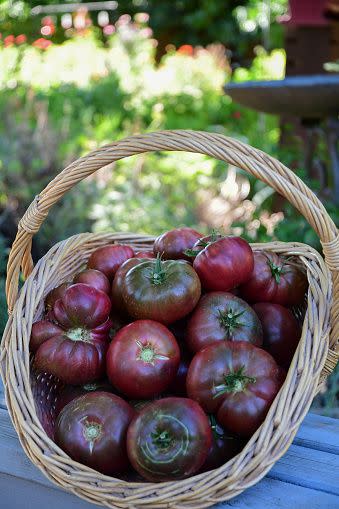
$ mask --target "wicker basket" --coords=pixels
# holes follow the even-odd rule
[[[6,292],[10,317],[5,330],[1,348],[1,368],[9,411],[23,447],[30,458],[52,481],[91,502],[114,508],[202,508],[230,499],[260,480],[289,447],[322,382],[334,368],[338,359],[339,314],[339,237],[336,227],[315,195],[284,165],[260,151],[222,135],[190,131],[169,131],[131,137],[96,150],[67,167],[33,201],[19,224],[18,233],[9,256]],[[180,481],[160,483],[132,482],[108,477],[70,459],[48,436],[48,426],[53,418],[53,393],[56,384],[47,376],[36,377],[30,370],[29,341],[32,323],[42,317],[43,299],[52,288],[67,280],[83,266],[92,251],[104,244],[117,241],[131,244],[140,248],[150,248],[153,238],[135,234],[81,234],[68,239],[56,245],[33,267],[30,251],[33,236],[39,229],[51,206],[78,182],[104,166],[128,156],[153,150],[187,151],[205,154],[242,168],[271,186],[282,195],[302,213],[319,236],[324,250],[325,260],[313,249],[301,243],[287,243],[253,244],[254,249],[265,249],[296,256],[307,272],[309,283],[308,297],[301,339],[285,382],[263,423],[240,454],[218,469]],[[27,279],[18,296],[18,283],[21,269]]]

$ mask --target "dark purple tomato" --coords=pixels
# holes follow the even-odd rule
[[[86,394],[90,392],[95,392],[102,391],[110,393],[114,392],[113,388],[107,380],[101,380],[77,386],[73,385],[64,385],[60,387],[58,393],[57,393],[55,410],[57,416],[66,405],[78,397]]]
[[[104,273],[111,282],[115,274],[119,267],[128,259],[134,257],[134,252],[131,247],[126,245],[115,244],[113,245],[109,245],[99,248],[92,253],[88,261],[87,268],[91,269],[95,269],[100,271]]]
[[[61,335],[65,332],[62,328],[48,320],[44,319],[34,323],[32,326],[30,341],[30,351],[35,353],[42,344],[53,336],[57,336]]]
[[[188,322],[186,340],[187,345],[192,352],[197,352],[203,348],[216,341],[247,341],[257,346],[261,346],[263,339],[262,327],[259,319],[254,311],[246,302],[230,293],[222,292],[211,292],[202,297],[190,318]]]
[[[157,322],[149,320],[138,320],[124,327],[118,332],[109,347],[107,354],[107,374],[113,386],[130,398],[141,399],[151,398],[164,391],[174,379],[180,362],[180,352],[179,347],[172,333],[163,325]]]
[[[297,264],[293,260],[269,251],[258,251],[254,253],[254,267],[250,278],[241,285],[240,290],[240,295],[247,301],[251,303],[264,302],[270,302],[286,306],[295,306],[303,303],[308,284],[306,275]]]
[[[288,370],[301,336],[301,328],[298,322],[290,310],[278,304],[266,303],[258,303],[253,305],[253,307],[261,322],[263,329],[263,348],[269,352],[274,358],[278,364]]]
[[[180,363],[177,372],[173,381],[168,388],[167,392],[176,396],[187,397],[186,388],[186,381],[189,365],[191,360],[191,356],[188,353],[181,351]]]
[[[49,292],[45,299],[45,308],[46,312],[48,312],[53,308],[54,304],[56,301],[64,296],[65,292],[73,283],[71,282],[66,282],[53,289]]]
[[[214,242],[210,243],[198,253],[193,262],[193,266],[199,276],[203,289],[210,291],[228,291],[247,281],[252,273],[254,262],[252,249],[248,243],[243,239],[239,237],[224,237]]]
[[[186,398],[169,397],[159,400],[147,405],[134,419],[128,429],[127,442],[128,457],[135,470],[146,479],[153,482],[167,481],[186,478],[198,471],[205,461],[212,441],[212,433],[208,418],[199,405],[195,402]]]
[[[63,297],[54,304],[53,313],[61,330],[53,329],[49,323],[44,321],[34,327],[39,329],[39,339],[44,338],[36,352],[34,363],[35,367],[38,371],[47,372],[54,375],[67,384],[78,385],[93,381],[103,376],[105,367],[105,357],[108,344],[111,322],[109,318],[111,303],[107,294],[85,284],[80,283],[73,285],[67,289]],[[36,331],[33,331],[33,345],[37,343]]]
[[[123,315],[127,314],[126,306],[122,294],[122,289],[125,279],[126,274],[129,270],[142,262],[142,260],[138,258],[133,257],[125,261],[119,268],[115,274],[112,284],[111,295],[112,309],[115,313],[119,313]]]
[[[154,242],[153,251],[156,256],[160,254],[164,260],[173,259],[185,259],[191,261],[191,258],[185,254],[185,250],[193,248],[194,244],[203,236],[200,233],[193,229],[188,227],[183,227],[181,228],[177,228],[166,232],[159,236]]]
[[[221,466],[238,454],[241,451],[245,444],[244,440],[237,437],[226,431],[217,421],[214,415],[210,413],[209,418],[212,431],[212,443],[208,453],[207,459],[200,470],[200,472],[204,472],[215,469]]]
[[[106,475],[111,475],[125,470],[129,467],[126,451],[126,437],[128,427],[135,413],[131,406],[121,398],[113,394],[102,392],[93,392],[77,398],[66,405],[59,415],[56,424],[55,442],[73,459]]]
[[[155,260],[144,261],[129,270],[126,275],[122,287],[123,298],[128,312],[134,319],[150,319],[166,324],[172,323],[182,318],[190,313],[198,302],[201,292],[201,286],[199,278],[192,266],[188,262],[181,260],[174,260],[162,261],[158,258]]]
[[[198,402],[206,412],[215,414],[220,424],[231,432],[243,437],[250,437],[263,422],[272,403],[282,384],[280,368],[269,353],[247,342],[238,342],[224,341],[212,344],[199,351],[194,357],[190,365],[187,377],[187,392],[188,396]]]
[[[148,259],[152,259],[156,257],[152,251],[137,251],[134,256],[137,258],[142,259],[146,258]]]
[[[75,276],[73,282],[76,283],[83,283],[93,287],[104,292],[109,295],[110,294],[111,286],[109,281],[105,274],[95,269],[86,269],[81,272]]]

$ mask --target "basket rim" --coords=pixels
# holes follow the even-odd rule
[[[297,418],[291,423],[279,454],[266,460],[264,468],[254,480],[248,480],[233,495],[225,494],[219,499],[215,494],[212,504],[230,498],[263,477],[276,460],[286,451],[310,405],[317,388],[319,378],[326,359],[329,337],[329,309],[332,298],[332,283],[329,270],[319,253],[309,245],[296,242],[288,242],[254,243],[250,245],[255,249],[265,249],[299,255],[306,268],[309,278],[314,278],[314,294],[308,304],[316,314],[321,305],[327,304],[320,321],[324,327],[319,326],[318,351],[314,351],[313,338],[309,339],[309,329],[314,327],[315,316],[308,312],[304,322],[302,338],[282,389],[276,397],[263,424],[250,439],[241,453],[219,468],[205,473],[195,475],[185,480],[156,483],[142,482],[130,482],[101,474],[94,470],[70,459],[57,445],[48,438],[31,406],[34,402],[29,380],[28,328],[34,317],[34,311],[26,307],[27,299],[27,292],[35,292],[35,300],[41,302],[44,296],[50,289],[46,283],[48,279],[48,271],[56,271],[58,264],[66,263],[65,253],[71,253],[74,246],[94,245],[109,241],[114,242],[123,238],[125,242],[145,248],[153,241],[154,237],[141,234],[120,233],[115,234],[107,233],[97,234],[86,233],[73,236],[56,244],[41,258],[23,286],[13,312],[7,323],[0,352],[0,371],[4,382],[6,399],[12,420],[24,449],[33,462],[52,480],[65,487],[55,476],[55,469],[61,474],[65,476],[63,465],[70,465],[83,480],[77,479],[77,494],[94,503],[104,503],[90,497],[83,485],[84,479],[92,476],[100,479],[103,486],[109,485],[112,491],[121,489],[136,490],[138,494],[131,494],[120,497],[116,495],[103,498],[110,507],[125,507],[140,497],[138,503],[154,507],[169,496],[172,503],[180,502],[182,507],[198,507],[189,505],[194,493],[204,489],[206,479],[210,479],[210,484],[215,482],[214,488],[216,494],[225,482],[225,465],[229,471],[235,470],[233,477],[237,478],[236,474],[242,459],[246,458],[246,450],[254,447],[253,453],[269,446],[264,434],[282,428],[286,419],[281,402],[283,393],[285,398],[293,400],[288,388],[299,376],[299,384],[310,392],[306,405],[301,394],[301,400],[304,404],[303,409],[296,407]],[[307,371],[302,361],[302,355],[308,355],[313,362],[319,356],[316,372],[306,377]],[[25,333],[20,339],[16,333],[19,318],[24,327]],[[39,462],[35,457],[42,442],[47,447]],[[22,351],[14,347],[13,337],[18,341]],[[146,494],[153,489],[156,494],[154,498]],[[247,474],[250,479],[253,473],[251,468]],[[206,500],[200,492],[199,501]],[[13,362],[14,355],[18,355],[17,363]],[[186,488],[192,481],[195,486]],[[21,382],[15,387],[14,381]],[[36,314],[38,309],[38,303],[35,307]],[[212,502],[206,502],[206,508]],[[166,494],[160,495],[161,489]],[[33,434],[35,442],[31,443]],[[229,481],[232,477],[226,476]],[[173,484],[176,488],[173,492]]]

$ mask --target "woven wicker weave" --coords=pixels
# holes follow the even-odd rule
[[[36,197],[19,223],[18,232],[9,257],[6,291],[10,316],[5,330],[1,348],[1,368],[9,411],[23,447],[30,458],[52,481],[89,501],[114,508],[202,508],[233,497],[262,478],[289,446],[321,383],[334,368],[338,359],[339,314],[339,237],[336,227],[315,195],[284,165],[260,151],[222,135],[190,131],[169,131],[131,137],[99,149],[73,163],[63,171]],[[253,249],[265,249],[296,256],[307,272],[309,283],[308,297],[301,339],[283,387],[273,403],[263,425],[253,436],[240,454],[218,469],[183,480],[158,484],[129,482],[105,476],[72,460],[49,439],[40,421],[45,404],[43,396],[54,388],[54,381],[40,375],[39,382],[47,384],[38,390],[36,379],[32,389],[28,344],[32,323],[41,317],[43,309],[43,299],[52,288],[67,280],[83,266],[92,251],[99,246],[115,241],[127,243],[142,248],[150,248],[153,238],[135,234],[80,234],[55,245],[33,268],[31,253],[32,237],[39,229],[51,206],[78,182],[104,166],[128,156],[155,150],[187,151],[206,154],[241,168],[273,187],[301,212],[320,237],[326,261],[312,248],[300,243],[287,243],[253,244]],[[27,279],[18,296],[18,283],[21,270]],[[50,405],[44,413],[50,415]]]

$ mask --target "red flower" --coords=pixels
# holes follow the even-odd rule
[[[177,51],[178,53],[190,56],[193,56],[194,48],[190,45],[186,44],[181,46],[180,46],[178,50]]]
[[[5,47],[7,47],[13,45],[15,41],[15,39],[14,35],[7,35],[9,36],[5,37],[4,42]]]
[[[21,45],[19,44],[24,44],[27,40],[26,35],[22,34],[21,34],[17,36],[15,40],[16,44]]]
[[[233,112],[233,118],[238,119],[239,119],[243,116],[242,115],[240,111],[237,111]]]
[[[43,38],[40,38],[36,40],[32,43],[33,46],[38,48],[40,49],[44,49],[44,50],[48,48],[48,47],[52,45],[52,42]]]

